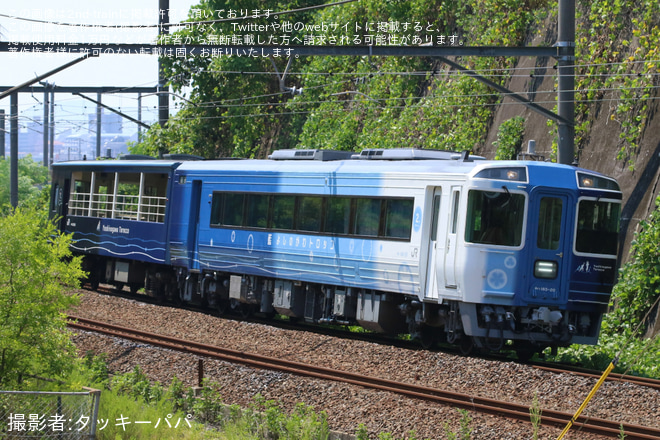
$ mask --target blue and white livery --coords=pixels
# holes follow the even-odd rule
[[[375,331],[410,333],[428,343],[440,338],[468,349],[474,345],[498,351],[509,340],[522,352],[576,343],[595,344],[615,279],[619,217],[622,194],[612,178],[575,167],[535,161],[489,161],[467,155],[437,151],[400,149],[396,150],[365,150],[360,155],[324,150],[283,150],[274,153],[269,160],[217,160],[213,161],[131,160],[55,164],[52,211],[61,217],[62,230],[74,233],[74,251],[85,255],[91,281],[130,285],[167,298],[200,302],[220,311],[277,313],[314,323],[356,323]]]

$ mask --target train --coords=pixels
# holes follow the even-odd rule
[[[398,149],[366,149],[358,153],[330,150],[276,150],[266,159],[225,159],[207,160],[171,155],[158,159],[131,156],[110,160],[53,163],[50,214],[61,232],[72,235],[71,250],[81,257],[92,288],[105,283],[169,301],[198,304],[219,314],[285,316],[292,321],[332,325],[357,325],[374,332],[409,335],[428,347],[438,342],[456,345],[465,354],[476,348],[491,351],[515,350],[521,357],[571,344],[596,344],[616,278],[619,223],[622,193],[616,179],[575,166],[530,160],[494,161],[462,152],[402,148]]]

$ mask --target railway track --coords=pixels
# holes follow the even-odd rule
[[[547,371],[559,374],[572,374],[578,376],[593,378],[598,379],[601,375],[601,373],[572,366],[563,367],[561,368],[556,365],[541,363],[532,363],[531,365],[535,368],[540,370]],[[634,376],[617,373],[610,373],[606,380],[614,382],[626,382],[655,389],[660,390],[660,380],[650,378]]]
[[[349,331],[330,327],[321,328],[307,324],[303,326],[279,320],[265,319],[253,317],[248,319],[253,322],[285,329],[313,332],[345,338],[353,339],[382,344],[392,345],[411,350],[420,349],[420,345],[411,341],[397,339],[393,337],[380,334],[353,333]],[[529,361],[528,364],[537,369],[558,374],[572,374],[583,377],[598,379],[601,375],[600,371],[591,370],[572,365],[561,365],[550,362],[536,361]],[[102,285],[95,291],[105,295],[120,296],[124,298],[154,305],[164,305],[155,298],[141,294],[132,294],[125,290],[119,291],[108,285]],[[660,380],[617,373],[610,373],[605,381],[612,382],[627,382],[660,390]],[[184,308],[193,311],[208,314],[209,310],[194,306],[188,305]],[[488,354],[484,358],[497,360],[510,361],[511,358]],[[236,319],[242,321],[247,320],[236,315],[223,315],[223,319]],[[457,349],[449,348],[441,348],[440,350],[454,354],[459,354]]]
[[[465,409],[526,421],[530,421],[529,408],[523,405],[508,403],[486,398],[425,387],[316,366],[224,348],[146,332],[86,319],[70,316],[69,326],[77,329],[102,333],[143,343],[202,356],[269,370],[274,370],[319,379],[336,381],[373,389],[400,394],[408,397],[430,401]],[[622,426],[628,440],[647,440],[660,438],[660,429],[640,426],[595,418],[581,416],[575,421],[573,429],[611,437],[618,437]],[[542,424],[564,427],[574,415],[568,413],[544,409],[542,413]]]

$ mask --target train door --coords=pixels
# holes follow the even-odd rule
[[[530,208],[530,221],[531,233],[530,237],[532,254],[530,259],[531,267],[530,285],[527,294],[527,300],[533,303],[548,304],[565,302],[568,290],[566,273],[569,269],[567,266],[572,248],[571,231],[573,217],[569,209],[571,198],[568,194],[547,190],[532,192],[532,200]]]
[[[442,240],[443,235],[438,233],[440,227],[440,213],[442,190],[441,188],[435,188],[433,194],[432,215],[431,228],[429,232],[429,243],[427,260],[426,281],[426,286],[425,297],[429,299],[439,299],[438,284],[438,278],[439,272],[437,268],[438,263],[441,259],[444,247],[439,239]]]
[[[188,227],[188,245],[189,267],[193,270],[199,270],[198,246],[199,238],[199,221],[202,185],[202,180],[193,180],[190,203],[191,203]]]
[[[51,192],[52,192],[51,203],[51,218],[57,218],[58,220],[57,224],[60,231],[65,231],[68,211],[68,206],[70,186],[70,179],[55,179],[54,177]]]
[[[461,186],[452,186],[450,194],[450,201],[449,220],[447,234],[444,265],[445,287],[450,288],[456,288],[455,266],[457,247],[457,237],[459,210],[459,206],[461,191]]]

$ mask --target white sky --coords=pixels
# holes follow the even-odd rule
[[[158,25],[158,0],[48,0],[0,0],[0,13],[31,19],[80,24],[143,25]],[[95,58],[90,58],[46,79],[50,83],[62,86],[151,86],[157,85],[157,57],[150,55],[106,55]],[[93,43],[136,43],[153,42],[157,35],[157,28],[139,30],[125,29],[120,30],[49,25],[0,17],[1,40],[15,42],[59,41]],[[79,57],[80,55],[53,54],[49,55],[0,53],[0,86],[14,86],[47,72]],[[55,94],[56,119],[83,119],[84,114],[93,111],[96,105],[73,95]],[[32,118],[43,113],[42,107],[43,93],[30,94],[22,92],[19,96],[19,115]],[[103,94],[103,103],[137,118],[137,97],[133,95],[120,95],[116,97]],[[170,22],[179,22],[185,19],[191,6],[200,3],[196,0],[170,0]],[[143,98],[142,120],[148,123],[157,121],[156,96]],[[0,107],[9,115],[9,96],[0,102]],[[92,99],[96,99],[96,94],[91,94]],[[174,107],[170,99],[171,112]]]

